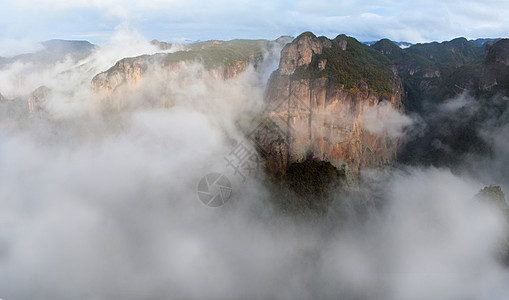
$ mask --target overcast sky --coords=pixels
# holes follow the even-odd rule
[[[509,31],[509,1],[503,0],[447,0],[424,0],[418,1],[396,0],[339,1],[323,0],[213,0],[209,1],[199,0],[0,0],[0,55],[4,55],[15,48],[26,47],[32,42],[56,38],[65,39],[85,39],[98,44],[105,41],[120,24],[127,24],[147,38],[167,41],[248,38],[264,38],[273,39],[283,35],[294,35],[309,30],[318,35],[333,37],[341,33],[353,36],[362,41],[377,40],[384,37],[400,41],[419,42],[448,40],[462,35],[468,38],[487,37],[505,37]]]

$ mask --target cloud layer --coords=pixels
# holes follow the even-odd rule
[[[223,81],[208,75],[201,65],[184,63],[180,73],[164,79],[163,86],[170,87],[176,101],[166,109],[140,105],[114,113],[100,112],[96,96],[90,92],[90,79],[95,70],[107,67],[120,56],[153,51],[149,43],[120,34],[109,45],[76,65],[87,66],[86,72],[67,61],[49,67],[41,74],[30,75],[31,69],[9,68],[2,73],[5,82],[20,74],[33,79],[23,81],[16,93],[25,94],[40,83],[55,89],[48,101],[48,114],[14,121],[0,108],[0,246],[0,298],[21,300],[44,299],[253,299],[437,299],[506,299],[509,295],[507,286],[508,274],[498,261],[507,230],[500,212],[473,199],[484,184],[444,169],[412,168],[375,175],[378,209],[363,221],[354,220],[340,227],[335,224],[342,206],[359,199],[338,193],[330,213],[323,223],[302,225],[285,219],[273,206],[266,185],[254,178],[242,185],[236,185],[233,199],[218,210],[207,207],[197,199],[196,186],[202,175],[224,168],[224,157],[242,134],[239,129],[259,111],[267,71],[250,68],[233,80]],[[382,105],[380,110],[370,112],[373,123],[379,123],[384,132],[399,136],[412,121]],[[505,126],[491,136],[497,140],[500,158],[507,159]],[[452,110],[466,106],[463,100],[445,104]],[[151,101],[151,94],[142,94],[137,101]],[[267,68],[274,67],[273,62],[266,62]]]

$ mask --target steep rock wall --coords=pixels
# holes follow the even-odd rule
[[[390,75],[387,84],[390,88],[390,92],[378,93],[371,89],[364,80],[360,80],[354,88],[348,88],[326,76],[317,76],[306,78],[297,75],[299,69],[310,67],[314,56],[322,53],[324,49],[333,47],[333,43],[337,43],[337,52],[346,51],[350,42],[344,39],[332,40],[322,37],[318,38],[309,33],[305,33],[286,46],[282,51],[279,69],[272,74],[268,87],[266,96],[269,125],[265,126],[266,131],[260,130],[256,138],[266,158],[269,172],[282,172],[293,162],[308,158],[330,161],[334,166],[345,171],[351,182],[355,182],[360,169],[379,167],[391,164],[395,160],[399,141],[385,135],[373,134],[366,130],[363,124],[366,111],[374,109],[386,100],[395,111],[403,111],[402,99],[403,91],[401,81],[389,68],[385,71]],[[321,58],[317,63],[318,71],[324,70],[331,61]]]

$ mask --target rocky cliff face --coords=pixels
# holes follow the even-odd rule
[[[151,72],[169,72],[173,73],[178,72],[181,66],[180,62],[165,62],[165,55],[157,54],[155,55],[147,55],[131,58],[126,58],[119,61],[110,69],[95,76],[92,81],[92,91],[99,93],[112,93],[116,91],[120,88],[135,88],[143,76]],[[216,78],[225,80],[230,79],[236,76],[247,68],[249,62],[240,60],[227,65],[219,65],[208,69]]]
[[[253,40],[211,41],[187,45],[188,50],[171,53],[162,53],[122,59],[110,69],[95,76],[91,82],[92,91],[103,96],[104,102],[118,109],[126,106],[129,98],[145,89],[152,90],[158,89],[157,97],[164,99],[159,105],[165,106],[171,99],[171,92],[160,87],[180,73],[184,78],[191,67],[196,72],[206,73],[213,80],[226,80],[234,78],[246,70],[250,63],[256,67],[262,62],[265,54],[271,51],[271,49],[288,41],[279,39],[275,41]],[[197,69],[196,65],[202,66],[201,70]]]
[[[45,86],[41,86],[28,94],[14,98],[7,98],[0,94],[0,109],[5,110],[10,120],[23,120],[27,118],[38,117],[44,116],[45,113],[47,113],[47,100],[51,96],[52,90]]]
[[[28,110],[29,115],[32,115],[37,114],[41,112],[45,109],[45,104],[47,97],[51,94],[51,90],[45,86],[41,86],[35,90],[29,95],[27,100]]]
[[[353,39],[341,36],[333,40],[322,37],[318,38],[310,33],[304,33],[283,49],[279,69],[272,74],[267,90],[268,116],[268,125],[258,133],[257,140],[266,156],[270,171],[277,172],[285,169],[293,162],[308,158],[330,161],[335,167],[344,171],[353,183],[360,169],[385,166],[395,160],[399,141],[382,134],[372,134],[363,126],[366,111],[375,109],[383,102],[389,103],[392,108],[398,111],[403,111],[402,99],[403,89],[399,79],[384,62],[384,58],[377,52],[370,52],[367,47]],[[354,68],[362,73],[361,64],[369,61],[371,70],[376,77],[363,76],[347,69],[336,68],[346,60],[350,64],[359,64]],[[355,53],[362,51],[364,61],[355,61]],[[337,72],[345,77],[333,77]]]
[[[158,106],[167,106],[171,99],[171,91],[162,89],[161,88],[165,81],[173,80],[171,78],[180,73],[186,73],[181,69],[185,67],[186,62],[172,61],[167,61],[167,55],[162,54],[150,55],[146,55],[138,57],[122,59],[118,62],[110,69],[95,76],[90,84],[93,92],[101,96],[104,104],[116,109],[120,109],[128,106],[130,98],[149,93],[153,90],[157,89],[155,96],[160,100],[156,100]],[[202,70],[208,73],[212,79],[219,80],[225,80],[230,79],[245,71],[250,62],[239,60],[230,64],[214,66]]]
[[[502,39],[492,45],[487,45],[485,49],[485,60],[484,60],[480,86],[480,90],[488,92],[501,92],[505,94],[509,94],[509,39]]]

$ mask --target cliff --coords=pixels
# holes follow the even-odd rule
[[[268,120],[264,128],[257,133],[256,140],[266,158],[269,172],[274,173],[286,170],[291,163],[307,158],[329,161],[337,168],[346,173],[351,184],[355,182],[360,169],[365,168],[381,167],[392,163],[396,158],[399,140],[390,138],[386,135],[370,133],[363,125],[365,113],[370,110],[376,109],[384,102],[397,111],[403,111],[402,98],[403,90],[401,82],[396,74],[391,70],[389,62],[383,55],[351,38],[342,35],[332,40],[324,37],[318,38],[307,31],[283,48],[279,68],[271,75],[266,94]]]
[[[491,45],[487,45],[485,51],[485,57],[482,72],[480,85],[480,89],[485,92],[499,92],[505,94],[509,94],[509,39],[502,39]]]
[[[0,94],[0,109],[5,110],[6,113],[9,119],[14,120],[22,120],[27,118],[38,117],[42,117],[47,111],[46,100],[51,96],[52,90],[45,86],[41,86],[36,89],[28,94],[14,98],[7,98]]]
[[[45,104],[46,100],[50,94],[51,90],[45,86],[41,86],[32,92],[28,97],[27,102],[29,116],[30,115],[38,114],[44,110],[45,110]]]
[[[103,96],[104,101],[109,103],[117,109],[127,106],[126,98],[146,87],[153,88],[154,81],[164,82],[176,74],[181,73],[184,65],[198,64],[203,66],[203,71],[207,72],[213,78],[219,80],[227,80],[235,77],[244,71],[251,64],[255,66],[263,60],[263,55],[280,41],[254,40],[233,40],[231,41],[208,41],[186,45],[187,50],[170,53],[161,53],[130,58],[125,58],[119,61],[110,69],[95,76],[91,83],[92,91]],[[156,96],[163,98],[172,98],[166,91]],[[147,84],[142,84],[142,80],[148,80]]]

